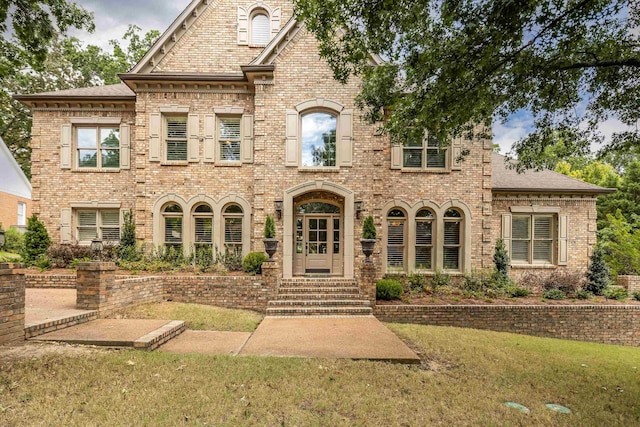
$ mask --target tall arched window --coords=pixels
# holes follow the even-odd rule
[[[243,221],[244,211],[239,205],[233,204],[226,207],[223,212],[224,234],[223,239],[225,251],[237,254],[243,254]]]
[[[172,203],[166,205],[162,210],[162,214],[164,225],[164,242],[165,246],[181,250],[182,249],[183,235],[183,210],[178,204]]]
[[[324,112],[312,112],[303,115],[301,121],[301,167],[336,167],[336,148],[337,116]]]
[[[398,209],[392,209],[387,216],[387,264],[388,270],[404,270],[405,266],[405,238],[406,216],[402,210]]]
[[[211,248],[213,245],[213,209],[207,204],[201,204],[196,207],[193,212],[193,226],[194,232],[193,241],[196,250],[202,247],[206,247]]]
[[[265,46],[269,43],[270,39],[270,19],[268,15],[263,11],[258,11],[253,15],[251,19],[250,34],[251,40],[250,44],[254,46]]]
[[[427,209],[423,209],[417,212],[416,217],[415,248],[415,268],[419,270],[433,270],[434,263],[433,260],[434,255],[433,246],[434,227],[435,219],[433,212]]]
[[[462,250],[462,227],[463,217],[462,213],[455,209],[448,209],[444,216],[444,231],[443,254],[443,268],[446,270],[461,270]]]

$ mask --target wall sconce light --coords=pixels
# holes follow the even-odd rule
[[[276,200],[274,203],[275,207],[275,211],[279,220],[282,216],[283,205],[283,201],[281,200]]]
[[[354,206],[357,220],[358,219],[360,219],[361,213],[363,210],[363,202],[361,201],[356,201],[354,204]]]

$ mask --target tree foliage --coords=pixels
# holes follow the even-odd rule
[[[383,122],[383,129],[389,132],[393,141],[401,143],[419,138],[428,130],[441,140],[470,131],[469,123],[490,122],[493,117],[504,119],[523,108],[531,111],[535,119],[535,131],[512,147],[519,158],[518,168],[537,167],[542,153],[560,137],[564,142],[568,154],[588,153],[591,142],[602,140],[596,129],[598,122],[614,117],[634,126],[640,117],[640,59],[638,33],[630,30],[638,25],[640,9],[630,10],[630,0],[591,1],[587,0],[538,0],[524,1],[502,0],[434,0],[430,1],[334,0],[296,0],[296,14],[319,41],[321,57],[325,58],[339,81],[346,82],[352,74],[364,78],[358,101],[370,121]],[[618,132],[607,148],[619,149],[640,144],[638,132]],[[372,68],[370,51],[386,59],[385,65]]]
[[[604,252],[604,258],[613,275],[629,275],[640,274],[640,220],[639,222],[637,216],[633,222],[628,222],[619,210],[614,215],[610,214],[607,215],[607,226],[598,232],[600,244]]]
[[[34,214],[27,220],[27,228],[24,237],[24,251],[23,258],[28,264],[32,264],[41,256],[46,254],[51,242],[49,235],[43,223],[38,218],[36,214]]]
[[[593,252],[590,258],[590,262],[587,273],[587,283],[584,289],[585,290],[595,295],[602,295],[603,290],[610,285],[610,271],[604,259],[604,253],[600,247],[596,247]]]

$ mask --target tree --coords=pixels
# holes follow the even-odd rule
[[[24,237],[24,259],[28,264],[32,264],[41,256],[46,254],[51,242],[47,231],[43,223],[38,218],[36,214],[34,214],[27,220],[27,228]]]
[[[370,121],[383,123],[383,130],[389,132],[393,143],[420,139],[427,129],[442,142],[455,135],[472,133],[471,123],[489,123],[493,117],[504,119],[523,108],[531,111],[535,119],[534,132],[513,146],[520,168],[537,167],[541,152],[561,138],[569,153],[582,154],[589,152],[589,143],[602,140],[595,127],[604,120],[613,116],[632,126],[640,119],[640,88],[637,77],[640,72],[639,33],[630,30],[639,25],[640,10],[631,10],[629,0],[592,1],[588,0],[532,0],[527,2],[508,0],[434,0],[430,1],[334,0],[296,0],[296,14],[319,41],[320,53],[332,69],[336,79],[345,83],[353,74],[363,78],[362,90],[356,101]],[[618,132],[606,149],[621,149],[640,144],[638,132]],[[385,65],[371,67],[371,51],[386,59]],[[482,137],[482,132],[474,132],[472,138]]]
[[[509,275],[509,271],[510,261],[508,252],[506,248],[502,239],[498,239],[496,243],[493,259],[497,272],[501,279],[508,279]]]
[[[587,273],[587,285],[585,286],[585,290],[594,294],[595,295],[602,295],[603,290],[610,284],[610,274],[609,269],[604,260],[604,253],[600,247],[596,247],[593,252],[590,258],[590,262]]]
[[[6,34],[12,28],[16,42],[12,42],[9,38],[0,38],[0,83],[4,77],[22,68],[26,64],[36,70],[41,70],[47,57],[49,47],[57,34],[66,32],[68,28],[86,29],[90,32],[94,31],[93,14],[80,7],[74,2],[66,0],[5,0],[0,3],[0,33]]]
[[[616,212],[620,212],[625,221],[631,224],[635,223],[640,216],[640,161],[636,160],[629,165],[622,178],[622,182],[616,192],[599,198],[598,203],[598,225],[600,229],[604,228],[608,226],[608,215],[616,215]]]

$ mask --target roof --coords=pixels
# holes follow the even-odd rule
[[[529,170],[519,174],[515,169],[509,169],[505,156],[494,153],[492,159],[492,172],[493,192],[532,193],[583,194],[604,194],[616,191],[616,189],[605,188],[584,182],[550,170],[537,171]]]
[[[31,199],[32,186],[25,175],[1,137],[0,138],[0,192],[6,193],[27,199]]]
[[[135,99],[135,94],[128,86],[123,83],[119,83],[119,84],[62,90],[60,91],[45,92],[27,95],[18,95],[14,97],[18,100],[43,99],[64,99],[87,98],[111,99],[116,100]]]

